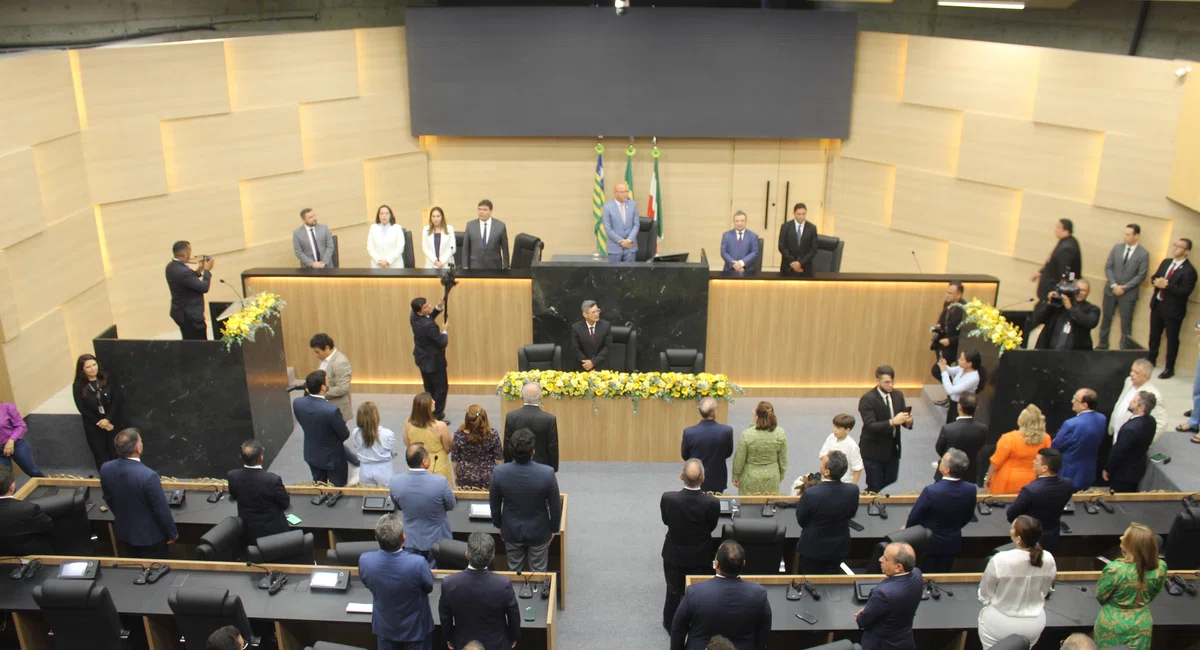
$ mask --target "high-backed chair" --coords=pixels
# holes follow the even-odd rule
[[[333,251],[330,260],[335,268],[340,267],[339,244],[339,239],[337,235],[331,235],[333,243]]]
[[[636,242],[638,246],[638,250],[635,255],[635,261],[642,262],[648,261],[656,254],[657,248],[657,234],[654,228],[654,221],[646,217],[639,217],[639,227],[636,236]]]
[[[808,650],[862,650],[862,646],[847,639],[843,639],[837,641],[808,648]]]
[[[745,552],[746,562],[742,573],[746,575],[765,575],[778,574],[783,551],[783,546],[786,530],[784,526],[776,524],[773,520],[755,519],[738,519],[729,524],[724,524],[722,528],[722,540],[733,540],[741,544]]]
[[[61,580],[51,578],[41,585],[34,586],[33,596],[41,611],[44,619],[53,634],[55,647],[59,650],[77,650],[82,647],[91,650],[123,650],[129,647],[129,629],[123,626],[119,614],[107,588],[92,581],[78,580]]]
[[[699,373],[704,371],[704,354],[694,349],[672,349],[660,352],[660,372]]]
[[[327,552],[326,559],[326,564],[336,566],[344,566],[357,567],[362,554],[381,549],[377,541],[362,541],[360,542],[340,542]]]
[[[268,563],[291,564],[314,564],[314,539],[312,533],[305,533],[299,529],[286,532],[262,537],[257,540],[257,544],[247,547],[247,553],[249,561],[257,564]]]
[[[543,241],[535,236],[520,232],[513,241],[510,262],[510,269],[529,269],[534,261],[541,261],[543,252]]]
[[[918,565],[929,546],[932,535],[931,531],[920,525],[916,525],[890,534],[884,537],[883,541],[877,543],[863,572],[870,574],[882,573],[880,562],[889,543],[898,542],[908,543],[913,549]]]
[[[204,561],[236,561],[242,553],[244,525],[240,517],[233,516],[223,519],[202,535],[195,551],[196,559]]]
[[[321,641],[312,646],[307,646],[305,650],[366,650],[368,649],[360,647]]]
[[[468,546],[466,542],[447,538],[435,543],[431,548],[438,569],[460,570],[468,568],[467,550]]]
[[[415,252],[413,246],[413,237],[412,232],[407,229],[403,229],[405,247],[402,253],[402,260],[405,268],[410,269],[415,268]]]
[[[186,650],[205,650],[209,636],[217,630],[230,624],[238,629],[243,639],[253,647],[260,646],[261,640],[255,637],[239,595],[229,593],[228,589],[215,589],[182,587],[168,595],[168,604],[182,635]]]
[[[612,343],[608,361],[608,369],[620,372],[634,372],[636,364],[637,350],[637,335],[635,330],[629,326],[611,327]]]
[[[845,243],[837,237],[818,235],[817,242],[817,251],[812,264],[815,272],[839,272]]]
[[[562,349],[560,345],[554,344],[530,344],[518,348],[518,370],[523,371],[534,370],[562,370]]]
[[[1188,570],[1200,569],[1200,507],[1190,507],[1185,506],[1185,510],[1177,514],[1168,533],[1166,542],[1163,549],[1164,558],[1169,569]]]
[[[454,234],[456,244],[456,248],[454,256],[455,266],[461,268],[463,265],[463,252],[465,237],[465,230],[456,230]]]
[[[89,488],[81,487],[69,492],[30,501],[38,504],[53,521],[54,526],[50,536],[50,541],[55,553],[59,555],[89,556],[94,552],[92,538],[91,525],[88,519],[86,503]]]
[[[746,269],[746,272],[751,272],[756,273],[762,271],[763,257],[765,256],[764,241],[763,237],[757,237],[759,254],[755,259],[750,262]]]
[[[992,650],[1030,650],[1030,645],[1028,639],[1022,635],[1016,634],[1012,634],[1001,640],[992,646]]]

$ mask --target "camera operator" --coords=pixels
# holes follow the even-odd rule
[[[1071,281],[1064,279],[1046,296],[1046,300],[1035,309],[1030,322],[1029,329],[1045,324],[1036,344],[1036,349],[1079,350],[1093,350],[1091,332],[1099,323],[1101,316],[1101,308],[1086,301],[1090,291],[1090,283],[1084,279]]]

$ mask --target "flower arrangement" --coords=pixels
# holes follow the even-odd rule
[[[702,397],[722,398],[732,402],[734,392],[744,394],[744,390],[732,382],[723,374],[701,373],[697,374],[652,372],[642,373],[630,373],[610,371],[582,372],[569,372],[549,370],[533,370],[521,372],[508,372],[497,387],[497,394],[512,399],[520,399],[522,386],[531,381],[540,383],[544,395],[558,399],[569,397],[589,398],[594,404],[596,398],[632,398],[635,413],[640,399],[663,399],[670,403],[675,399],[694,399]]]
[[[1019,328],[1006,320],[995,306],[986,304],[976,298],[963,305],[958,305],[964,312],[963,324],[972,324],[976,326],[967,336],[985,339],[998,347],[1001,355],[1006,351],[1016,349],[1023,344],[1023,333]]]
[[[244,301],[242,309],[225,319],[222,328],[222,339],[225,343],[227,351],[232,349],[233,345],[240,344],[245,340],[254,341],[256,332],[261,328],[265,328],[273,333],[273,330],[266,321],[271,316],[279,315],[281,311],[286,305],[279,295],[272,293],[262,293]]]

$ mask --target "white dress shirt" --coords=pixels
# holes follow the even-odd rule
[[[941,375],[942,384],[949,398],[955,402],[959,401],[962,394],[976,391],[979,384],[979,373],[975,370],[964,372],[960,366],[949,366]]]
[[[330,354],[323,360],[320,362],[319,369],[328,373],[328,367],[332,358],[337,353],[337,349],[338,348],[334,347]]]
[[[435,251],[434,242],[434,234],[427,224],[422,231],[422,248],[426,259],[424,268],[435,268],[434,261],[441,261],[445,267],[452,263],[456,249],[456,241],[453,227],[447,224],[445,228],[446,232],[442,234],[440,245],[440,255]]]
[[[368,236],[367,248],[373,267],[379,267],[380,261],[386,261],[390,268],[403,268],[403,255],[405,248],[405,240],[403,230],[400,226],[376,223],[371,225]]]
[[[1133,253],[1137,250],[1138,244],[1134,243],[1136,244],[1130,245],[1126,245],[1122,255],[1123,264],[1132,258]],[[1121,285],[1117,283],[1111,283],[1109,288],[1114,288]]]
[[[864,466],[859,447],[856,441],[848,435],[845,439],[839,441],[834,434],[830,434],[827,438],[819,451],[818,458],[824,457],[832,451],[840,451],[846,455],[848,462],[848,470],[840,480],[845,483],[854,483],[854,472],[863,470]]]
[[[305,226],[307,233],[311,251],[314,260],[324,262],[325,258],[318,254],[317,244],[315,238],[315,226]]]
[[[1012,549],[995,554],[989,561],[980,583],[978,593],[979,601],[1007,616],[1024,618],[1037,616],[1043,612],[1046,596],[1049,592],[1057,573],[1055,560],[1050,552],[1043,551],[1041,567],[1033,567],[1028,550]]]
[[[1165,279],[1174,273],[1185,260],[1174,260],[1162,277]],[[1164,290],[1160,288],[1157,292],[1157,296],[1159,300],[1164,300]]]
[[[1139,388],[1133,389],[1131,378],[1126,377],[1122,392],[1117,401],[1109,421],[1109,432],[1113,437],[1114,444],[1120,429],[1133,415],[1129,410],[1129,406],[1136,392],[1146,391],[1156,396],[1156,406],[1149,415],[1155,419],[1156,423],[1155,440],[1167,430],[1168,420],[1166,407],[1161,394],[1151,381],[1148,381]]]

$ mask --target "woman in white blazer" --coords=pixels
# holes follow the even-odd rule
[[[453,227],[446,223],[444,213],[441,208],[436,206],[430,209],[428,223],[422,230],[423,249],[426,259],[425,268],[443,268],[452,264],[456,248],[455,236]]]
[[[403,256],[405,245],[405,240],[403,229],[395,224],[395,217],[388,205],[381,205],[378,209],[374,224],[370,228],[368,236],[367,249],[374,268],[404,268]]]

